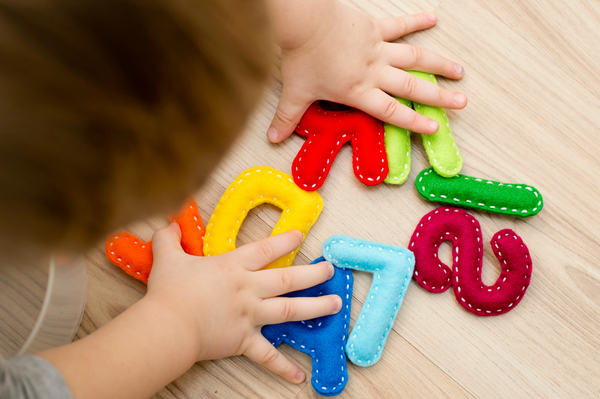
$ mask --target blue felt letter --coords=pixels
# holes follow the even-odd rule
[[[346,367],[346,357],[344,351],[347,336],[350,317],[350,309],[353,286],[353,276],[350,270],[335,268],[335,274],[330,280],[310,288],[284,295],[288,297],[314,297],[333,294],[339,295],[343,303],[342,308],[338,314],[318,318],[313,321],[288,322],[275,325],[267,325],[262,328],[262,335],[276,347],[283,342],[296,349],[312,357],[312,386],[319,395],[333,396],[342,392],[348,380],[348,375]],[[312,264],[326,260],[322,257],[313,261]]]

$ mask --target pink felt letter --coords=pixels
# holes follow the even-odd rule
[[[445,207],[440,207],[424,216],[412,236],[409,248],[415,254],[415,270],[414,277],[420,286],[431,292],[437,293],[445,291],[452,285],[458,302],[468,311],[481,316],[491,316],[508,312],[518,304],[523,297],[530,282],[532,268],[532,264],[528,249],[519,236],[513,230],[505,229],[495,233],[491,241],[492,248],[501,265],[501,273],[494,286],[487,286],[482,282],[481,273],[483,250],[482,236],[479,223],[474,217],[461,209]],[[451,241],[453,266],[450,268],[439,260],[438,250],[441,243],[446,240]]]

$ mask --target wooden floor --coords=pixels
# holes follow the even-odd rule
[[[488,243],[494,232],[507,227],[517,231],[530,249],[534,269],[530,287],[521,304],[508,314],[486,318],[473,316],[458,305],[451,291],[434,295],[411,283],[380,362],[367,369],[349,364],[349,381],[341,398],[600,398],[600,223],[600,177],[600,3],[596,0],[355,0],[350,4],[375,18],[434,10],[440,21],[435,28],[404,38],[407,43],[428,48],[463,64],[467,73],[460,83],[440,79],[441,86],[466,92],[470,100],[465,110],[448,113],[464,162],[463,173],[508,182],[528,183],[540,189],[545,199],[544,211],[526,220],[471,211],[481,223],[485,242],[484,281],[492,284],[500,270]],[[412,142],[413,166],[408,182],[402,186],[381,185],[368,188],[357,181],[352,173],[350,148],[346,145],[334,162],[329,179],[319,191],[325,202],[323,213],[308,236],[295,263],[304,264],[320,255],[321,242],[336,233],[406,247],[419,219],[436,206],[421,199],[413,185],[416,174],[428,165],[419,139]],[[287,383],[243,357],[196,364],[189,372],[158,393],[156,398],[315,398],[309,379],[299,387]],[[245,168],[265,164],[290,174],[291,164],[304,139],[295,135],[278,146],[267,143],[266,130],[275,109],[282,83],[273,83],[265,102],[242,137],[196,197],[206,223],[225,188]],[[142,297],[146,287],[108,264],[100,246],[88,255],[89,295],[87,308],[78,336],[83,337],[104,324]],[[263,205],[253,211],[242,228],[238,245],[268,236],[280,215],[278,209]],[[356,271],[352,317],[357,315],[370,285],[370,275]],[[155,229],[166,225],[166,220],[154,219],[129,229],[147,240]],[[310,376],[310,358],[285,346],[284,353],[297,361]],[[449,260],[448,246],[441,255]]]

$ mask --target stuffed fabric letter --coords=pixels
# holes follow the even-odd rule
[[[353,166],[355,176],[366,185],[374,185],[382,183],[388,174],[388,164],[385,150],[383,126],[382,122],[361,111],[352,108],[347,110],[333,111],[323,109],[318,101],[310,105],[302,118],[295,131],[299,134],[307,138],[292,164],[292,174],[297,185],[304,190],[311,191],[317,190],[325,181],[335,157],[345,143],[351,141],[353,149]]]
[[[271,235],[277,234],[292,230],[302,231],[304,239],[324,207],[319,193],[302,191],[294,182],[291,176],[266,166],[261,166],[248,169],[241,173],[228,187],[216,207],[207,227],[204,245],[204,253],[208,256],[223,254],[236,248],[236,237],[243,222],[249,211],[253,208],[264,203],[273,204],[282,210],[282,214]],[[264,268],[273,268],[291,266],[298,249],[288,255],[273,262]]]
[[[413,108],[417,112],[438,122],[440,127],[438,131],[432,135],[421,134],[427,156],[431,165],[440,176],[447,177],[456,176],[461,170],[463,161],[460,155],[453,136],[445,110],[438,107],[433,107],[403,99],[397,98],[402,104]],[[390,172],[384,182],[390,184],[401,184],[405,182],[410,171],[410,132],[404,129],[385,123],[386,149],[390,166]],[[431,74],[415,71],[408,71],[415,77],[437,84],[436,78]]]
[[[365,271],[373,274],[372,284],[357,320],[349,336],[346,346],[346,353],[352,362],[360,366],[369,366],[374,364],[380,359],[384,346],[409,284],[414,270],[414,257],[411,251],[404,248],[356,239],[340,235],[333,235],[323,245],[323,254],[324,258],[339,267]]]
[[[384,182],[390,184],[403,184],[407,179],[410,172],[411,164],[411,142],[410,137],[411,131],[388,123],[384,123],[385,140],[385,146],[388,159],[389,173]],[[399,102],[408,107],[412,107],[412,102],[404,99],[396,98]]]
[[[491,316],[503,314],[513,309],[522,299],[530,282],[532,270],[532,261],[527,247],[516,233],[509,229],[502,230],[494,234],[491,243],[492,248],[501,265],[502,270],[495,284],[491,286],[485,285],[481,278],[481,272],[483,257],[483,241],[479,223],[473,216],[459,208],[439,207],[423,217],[412,236],[409,247],[414,253],[416,261],[414,277],[420,286],[431,292],[437,293],[442,292],[453,286],[455,296],[460,305],[470,312],[482,316]],[[438,257],[439,246],[447,239],[452,242],[452,269],[444,264]]]
[[[322,395],[329,396],[338,395],[343,391],[348,379],[348,374],[346,366],[345,346],[348,330],[353,283],[353,278],[351,270],[341,269],[336,267],[334,276],[330,280],[310,288],[284,295],[288,297],[314,297],[332,294],[339,295],[343,303],[341,311],[336,314],[299,322],[290,322],[274,325],[267,325],[262,328],[262,335],[276,347],[284,342],[295,349],[307,354],[312,357],[312,374],[311,383],[316,392]],[[323,257],[313,260],[312,264],[324,261]]]
[[[117,232],[105,242],[105,252],[108,259],[114,264],[123,270],[128,274],[141,281],[147,283],[151,270],[153,261],[152,246],[152,241],[145,242],[139,239],[135,236],[127,232]],[[182,232],[181,243],[182,249],[189,254],[197,256],[203,256],[203,238],[205,230],[195,201],[191,198],[183,207],[175,217],[169,217],[170,222],[174,221],[178,223]]]
[[[526,184],[510,183],[504,183],[460,174],[451,178],[445,178],[438,175],[432,168],[420,172],[415,181],[415,185],[419,193],[424,199],[453,205],[524,218],[530,217],[540,212],[543,207],[543,199],[541,193],[534,187]]]

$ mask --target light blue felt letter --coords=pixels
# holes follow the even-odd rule
[[[414,270],[414,256],[412,252],[405,248],[361,240],[341,235],[333,235],[323,245],[323,255],[325,259],[342,268],[349,268],[373,273],[372,283],[361,311],[346,344],[346,352],[350,360],[355,364],[361,366],[370,366],[377,362],[381,356],[388,335],[400,307]]]

